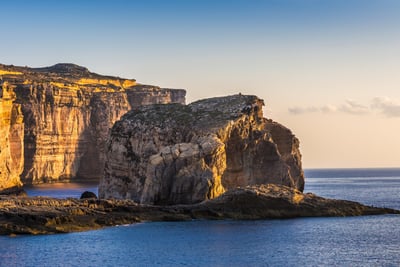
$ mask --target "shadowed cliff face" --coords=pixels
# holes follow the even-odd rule
[[[100,182],[99,193],[102,198],[128,198],[141,203],[162,204],[194,203],[217,197],[227,190],[242,186],[271,183],[284,185],[303,190],[304,180],[298,141],[288,129],[277,123],[263,118],[262,109],[263,101],[254,96],[235,95],[226,97],[215,98],[198,101],[186,106],[177,104],[147,106],[128,113],[113,126],[106,150],[106,162],[104,178]]]
[[[23,117],[22,131],[13,130],[14,138],[10,140],[16,150],[18,140],[23,140],[23,145],[20,141],[21,151],[20,155],[23,159],[17,162],[22,168],[15,172],[15,177],[21,176],[22,183],[36,183],[75,179],[99,179],[103,172],[104,160],[104,146],[107,135],[114,122],[130,109],[145,104],[177,102],[175,103],[185,103],[185,90],[164,89],[154,86],[148,86],[137,84],[135,80],[124,79],[92,73],[86,68],[72,64],[58,64],[51,67],[41,68],[31,68],[0,65],[0,76],[14,92],[14,97],[10,103],[16,107],[14,112],[21,111],[19,116]],[[0,177],[0,181],[9,179],[9,175],[2,173]],[[7,118],[7,115],[1,117]]]

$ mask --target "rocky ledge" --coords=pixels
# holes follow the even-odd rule
[[[0,197],[0,234],[6,235],[23,234],[44,234],[63,233],[98,229],[103,227],[149,221],[183,221],[199,219],[264,219],[329,216],[351,216],[389,214],[400,214],[400,211],[391,209],[366,206],[356,202],[340,200],[325,199],[309,193],[305,194],[296,189],[281,185],[268,184],[259,186],[251,186],[233,189],[212,200],[207,200],[197,204],[185,205],[161,206],[139,204],[131,200],[78,199],[57,199],[38,197],[33,198],[6,196]]]

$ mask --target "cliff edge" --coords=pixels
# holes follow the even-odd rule
[[[284,126],[263,117],[262,109],[264,101],[255,96],[239,94],[225,97],[212,98],[198,101],[188,105],[174,104],[143,106],[134,111],[129,112],[114,124],[106,148],[106,162],[104,176],[100,181],[99,197],[106,198],[130,199],[140,203],[162,205],[185,204],[196,203],[217,197],[226,191],[241,186],[266,184],[270,183],[288,186],[302,191],[304,187],[304,177],[301,165],[301,158],[298,139]]]

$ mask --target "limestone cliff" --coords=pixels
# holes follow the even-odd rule
[[[14,88],[6,82],[0,81],[0,178],[0,192],[8,188],[19,187],[22,185],[19,176],[23,169],[23,132],[24,130],[23,119],[20,105],[14,103],[15,97]]]
[[[20,124],[24,130],[14,134],[19,136],[13,139],[15,144],[21,138],[25,141],[21,145],[23,151],[19,155],[25,159],[18,161],[18,167],[24,170],[15,172],[16,177],[22,173],[21,178],[24,183],[36,183],[75,179],[99,179],[103,172],[104,160],[104,146],[107,135],[114,122],[129,110],[145,104],[164,103],[185,103],[185,90],[165,89],[154,86],[148,86],[137,84],[135,80],[101,75],[94,73],[83,67],[72,64],[58,64],[51,67],[35,68],[19,67],[0,65],[0,78],[15,90],[15,96],[8,105],[15,104],[15,112],[22,111],[19,115],[24,120],[24,125]],[[0,177],[0,181],[11,179],[9,175],[2,173]],[[8,117],[3,115],[4,120]]]
[[[298,139],[288,129],[277,123],[264,118],[262,112],[263,101],[255,96],[236,95],[198,101],[188,105],[174,104],[145,106],[129,112],[113,126],[106,150],[106,161],[104,178],[100,180],[99,195],[103,198],[112,198],[131,199],[141,203],[156,204],[170,204],[193,203],[217,197],[227,190],[242,186],[271,183],[284,185],[303,190],[304,182]]]

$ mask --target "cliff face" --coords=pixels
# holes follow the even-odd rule
[[[303,190],[304,180],[298,141],[288,129],[277,123],[263,118],[262,109],[263,101],[254,96],[236,95],[232,96],[202,100],[186,106],[177,104],[147,106],[128,113],[113,126],[106,150],[106,161],[104,178],[100,180],[99,196],[103,198],[125,198],[148,204],[169,204],[194,203],[217,197],[227,190],[241,186],[271,183],[284,185]]]
[[[12,86],[5,82],[0,81],[0,178],[0,191],[7,188],[18,187],[22,185],[19,178],[19,175],[23,169],[23,159],[24,155],[23,146],[23,136],[24,128],[20,104],[14,104],[15,96]]]
[[[23,166],[23,170],[16,173],[16,177],[22,173],[21,178],[23,183],[36,183],[75,179],[99,179],[103,172],[104,160],[104,147],[106,138],[113,123],[129,110],[138,106],[146,104],[175,102],[180,103],[185,103],[185,91],[148,86],[137,84],[135,80],[123,79],[116,77],[104,76],[89,72],[86,68],[71,64],[58,64],[54,66],[35,69],[0,65],[0,77],[15,89],[14,105],[21,107],[24,125],[23,132],[18,132],[18,140],[24,139],[21,155],[25,158],[19,161],[18,166]],[[0,180],[9,179],[7,175],[0,174]]]

